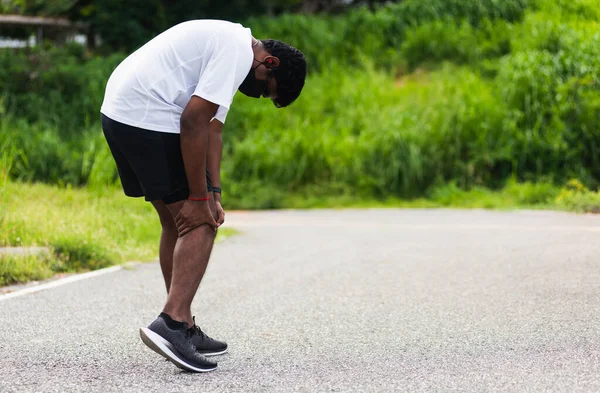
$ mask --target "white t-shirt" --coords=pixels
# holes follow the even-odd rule
[[[214,118],[223,123],[236,92],[251,68],[253,59],[251,30],[238,24],[215,20],[195,20],[179,24],[157,36],[125,59],[112,74],[108,82],[101,111],[104,115],[116,121],[139,128],[170,133],[180,133],[180,117],[193,94],[220,106]]]

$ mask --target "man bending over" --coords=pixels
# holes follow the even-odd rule
[[[159,257],[168,296],[162,312],[148,327],[139,329],[143,343],[181,368],[196,372],[213,371],[218,365],[206,357],[227,352],[227,344],[209,337],[196,325],[191,310],[191,304],[207,267],[217,229],[224,221],[224,211],[221,202],[220,166],[222,153],[222,127],[236,91],[255,98],[270,98],[277,107],[289,106],[300,94],[306,77],[306,60],[300,51],[280,41],[255,39],[248,28],[230,22],[213,20],[194,20],[177,25],[157,36],[128,57],[118,66],[109,79],[101,111],[103,131],[115,161],[125,194],[131,197],[143,197],[156,208],[162,227]]]

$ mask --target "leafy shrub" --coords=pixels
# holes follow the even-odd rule
[[[255,36],[279,38],[306,51],[310,72],[304,92],[291,109],[275,110],[272,105],[239,95],[228,118],[224,141],[223,182],[228,200],[239,207],[281,208],[284,196],[309,190],[317,193],[358,195],[366,197],[421,196],[433,187],[451,183],[462,189],[496,188],[505,185],[507,180],[561,182],[575,176],[592,188],[600,184],[599,140],[600,25],[596,20],[576,17],[588,11],[592,1],[574,1],[576,8],[558,0],[562,12],[554,12],[549,0],[535,0],[535,8],[527,8],[530,1],[408,0],[371,9],[359,8],[338,16],[283,15],[275,18],[256,18],[248,20]],[[0,119],[0,143],[12,144],[11,173],[14,178],[78,185],[88,184],[99,190],[118,182],[114,163],[98,126],[98,111],[107,77],[123,55],[117,54],[107,59],[91,58],[78,48],[19,51],[16,56],[0,55],[0,79],[9,115]],[[529,190],[525,200],[544,200],[544,190]],[[408,75],[404,66],[417,70]]]
[[[426,23],[413,30],[408,31],[404,42],[401,47],[403,58],[407,61],[409,68],[413,69],[417,66],[424,62],[435,63],[445,60],[451,60],[459,64],[474,62],[478,56],[477,49],[477,37],[472,26],[465,21],[459,24],[451,20],[438,20],[438,21]]]
[[[361,65],[365,56],[379,65],[390,68],[398,64],[399,59],[398,54],[404,40],[413,30],[418,29],[419,33],[412,33],[414,43],[424,43],[430,27],[418,28],[423,25],[438,21],[441,25],[434,23],[431,35],[451,41],[453,37],[441,37],[445,26],[451,26],[464,20],[471,26],[484,29],[489,26],[490,22],[503,21],[514,23],[522,19],[528,4],[528,0],[406,0],[401,2],[384,5],[373,11],[363,7],[351,10],[342,16],[313,16],[285,14],[275,18],[252,18],[247,21],[255,36],[276,38],[290,43],[304,52],[309,62],[309,71],[322,71],[333,62],[351,65]],[[472,41],[464,26],[459,32],[463,33],[462,37]],[[507,52],[506,43],[498,42],[502,47],[494,52]],[[454,42],[454,47],[460,46],[464,52],[466,44]],[[500,41],[507,38],[500,33]],[[457,29],[446,31],[451,34]]]
[[[573,77],[559,88],[557,102],[557,111],[564,127],[563,131],[565,143],[568,147],[565,151],[565,161],[569,163],[572,175],[577,175],[579,179],[584,179],[588,185],[597,186],[600,179],[600,81],[590,77],[583,78]]]
[[[596,21],[600,20],[600,8],[597,0],[532,0],[531,5],[535,8],[543,11],[550,15],[561,15],[569,18],[581,20],[591,20]]]
[[[79,185],[92,184],[99,187],[116,184],[117,176],[116,167],[100,129],[96,127],[90,130],[80,131],[79,135],[74,136],[64,135],[57,126],[50,125],[43,123],[30,123],[23,120],[8,119],[0,119],[0,146],[2,150],[0,157],[0,173],[5,172],[9,173],[11,178],[26,181],[38,181],[66,185],[64,184]]]
[[[600,35],[586,36],[574,33],[568,41],[569,45],[560,42],[543,50],[521,51],[513,54],[503,60],[496,82],[503,99],[510,109],[516,111],[518,118],[517,126],[522,131],[516,135],[517,148],[515,157],[519,157],[519,173],[527,172],[533,177],[549,173],[555,173],[558,179],[573,176],[583,179],[591,186],[597,185],[599,180],[597,167],[600,130],[598,126],[598,83],[600,79]]]
[[[428,21],[439,20],[444,20],[450,18],[458,20],[466,19],[474,26],[478,26],[484,19],[501,19],[510,22],[517,22],[521,20],[529,4],[528,0],[505,0],[501,1],[493,0],[408,0],[397,3],[393,3],[387,6],[390,11],[407,25],[412,26],[416,26]]]
[[[546,51],[530,51],[528,52],[520,52],[510,56],[503,61],[497,80],[497,85],[503,99],[510,107],[519,110],[522,116],[519,125],[524,128],[534,126],[539,123],[546,124],[552,120],[553,110],[556,99],[556,93],[559,85],[564,82],[564,70],[559,58]]]
[[[45,255],[10,255],[0,254],[0,286],[16,283],[49,278],[53,273],[49,267],[49,257]]]
[[[517,29],[517,33],[511,38],[511,47],[513,52],[542,51],[557,54],[561,51],[571,48],[580,35],[575,28],[564,22],[560,16],[552,15],[545,13],[531,13],[526,16],[522,24]]]
[[[556,199],[556,204],[567,209],[581,212],[600,213],[600,192],[592,192],[577,179],[572,179],[562,189]]]
[[[16,117],[32,122],[43,122],[57,126],[62,135],[77,132],[82,128],[96,123],[99,116],[99,109],[103,98],[105,85],[109,75],[123,57],[122,55],[115,55],[105,58],[96,57],[88,58],[81,46],[71,45],[64,48],[45,47],[21,50],[0,49],[0,85],[2,89],[0,94],[4,94],[6,109]]]
[[[518,205],[547,205],[553,203],[559,191],[556,186],[550,182],[544,181],[542,180],[535,183],[527,182],[518,183],[512,178],[507,184],[503,190],[503,193],[512,197],[516,200]]]
[[[108,250],[92,240],[82,239],[78,237],[70,238],[66,237],[52,242],[51,246],[56,257],[52,270],[56,272],[70,271],[93,270],[109,266],[116,262],[115,256],[112,256]]]

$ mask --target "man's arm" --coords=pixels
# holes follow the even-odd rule
[[[209,141],[209,135],[210,121],[217,111],[218,105],[197,96],[193,96],[186,107],[181,117],[180,124],[180,134],[181,150],[191,197],[200,198],[208,196],[205,173],[207,168],[207,156]]]
[[[222,154],[222,133],[223,123],[215,119],[210,123],[209,130],[209,144],[207,156],[208,156],[208,170],[211,178],[212,184],[215,187],[221,188],[220,169]],[[221,193],[213,193],[215,204],[216,214],[217,212],[216,221],[218,226],[220,226],[224,223],[225,215],[221,202]]]
[[[210,102],[197,96],[193,96],[186,107],[180,119],[180,139],[181,151],[189,189],[189,195],[192,199],[186,200],[175,218],[178,231],[180,237],[203,224],[207,224],[214,228],[218,227],[209,206],[206,178],[207,156],[209,137],[209,129],[210,121],[216,112],[218,105]]]
[[[223,124],[219,121],[215,119],[210,123],[209,130],[209,144],[207,156],[208,158],[207,164],[209,173],[211,178],[212,185],[221,189],[220,169],[222,157],[222,132]],[[214,194],[215,201],[221,203],[221,195],[219,192]]]

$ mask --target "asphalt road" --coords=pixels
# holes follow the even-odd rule
[[[211,335],[229,341],[230,353],[219,358],[219,369],[209,374],[184,373],[142,345],[137,328],[147,324],[159,313],[165,294],[158,264],[151,263],[0,302],[0,392],[449,392],[600,392],[600,217],[546,212],[501,212],[429,210],[364,210],[360,211],[334,211],[229,213],[228,225],[244,232],[218,245],[194,305],[197,321]]]

